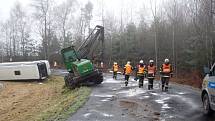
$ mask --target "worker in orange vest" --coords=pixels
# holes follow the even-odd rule
[[[112,69],[113,69],[113,79],[117,79],[117,73],[119,69],[119,67],[117,63],[118,62],[114,62]]]
[[[139,81],[139,88],[143,87],[144,76],[146,71],[145,68],[143,61],[144,60],[140,60],[138,69],[136,70],[138,70],[137,74]]]
[[[165,59],[164,61],[164,65],[163,63],[160,69],[161,77],[162,87],[162,91],[168,91],[168,86],[170,77],[172,76],[172,71],[173,73],[172,67],[169,61],[169,59]]]
[[[147,70],[148,84],[148,90],[153,89],[153,81],[155,77],[156,71],[156,66],[154,64],[154,60],[150,60],[149,63],[148,67],[147,65]]]
[[[124,73],[123,73],[125,76],[125,86],[129,85],[128,84],[129,78],[132,72],[133,68],[130,64],[130,61],[128,61],[126,65],[124,67]]]
[[[135,73],[134,74],[134,80],[137,81],[138,80],[137,71],[138,73],[139,64],[139,62],[134,68]]]

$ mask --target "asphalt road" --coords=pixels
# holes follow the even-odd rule
[[[133,80],[133,78],[130,79],[128,87],[124,86],[123,76],[118,76],[118,80],[113,80],[111,74],[104,74],[104,81],[101,85],[93,87],[92,93],[89,99],[84,106],[80,109],[67,120],[70,121],[215,121],[215,115],[209,116],[203,115],[201,98],[200,97],[200,90],[194,89],[188,86],[184,86],[170,83],[170,87],[169,92],[161,92],[159,85],[159,81],[155,82],[154,90],[147,90],[147,80],[144,81],[144,88],[138,88],[138,82]],[[59,75],[63,75],[67,72],[59,70],[54,72]]]

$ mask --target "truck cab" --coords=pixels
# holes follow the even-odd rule
[[[211,114],[215,109],[215,62],[212,67],[210,68],[212,69],[210,69],[206,67],[204,69],[205,76],[203,80],[202,86],[202,90],[201,97],[203,104],[204,114]]]

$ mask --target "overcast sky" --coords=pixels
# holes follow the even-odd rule
[[[104,11],[112,14],[116,17],[119,17],[121,12],[121,7],[123,10],[123,16],[127,16],[132,13],[132,20],[134,21],[138,21],[139,17],[140,9],[142,9],[145,5],[146,10],[148,10],[149,11],[145,11],[144,14],[147,17],[145,18],[150,17],[150,0],[77,0],[78,2],[82,4],[82,6],[89,1],[91,1],[94,5],[93,14],[94,12],[94,17],[93,19],[94,23],[98,23],[95,21],[99,21],[99,19],[96,14],[100,14],[98,13],[101,12],[101,7],[102,1],[104,6]],[[31,9],[30,8],[30,2],[31,4],[32,0],[0,0],[0,17],[2,21],[6,20],[9,16],[10,9],[14,6],[15,2],[18,1],[24,6],[25,10]],[[130,21],[131,20],[131,16],[130,18],[127,18],[126,21]],[[55,0],[56,2],[60,2],[64,0]],[[123,9],[122,7],[123,5]]]
[[[31,0],[0,0],[0,15],[1,19],[5,20],[6,19],[10,16],[9,15],[10,10],[14,5],[16,1],[17,1],[21,2],[24,7],[27,7],[30,3]]]

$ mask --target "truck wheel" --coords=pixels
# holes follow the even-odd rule
[[[65,86],[68,87],[69,87],[69,84],[68,75],[65,75],[64,79],[65,83]]]
[[[96,84],[101,84],[103,81],[103,77],[101,73],[97,78]]]
[[[74,89],[76,86],[75,81],[74,83],[73,76],[75,75],[68,73],[70,74],[65,75],[64,79],[65,83],[65,86],[71,89]]]
[[[208,94],[205,94],[203,97],[203,104],[204,114],[208,115],[212,113],[212,111],[210,107],[210,103]]]

